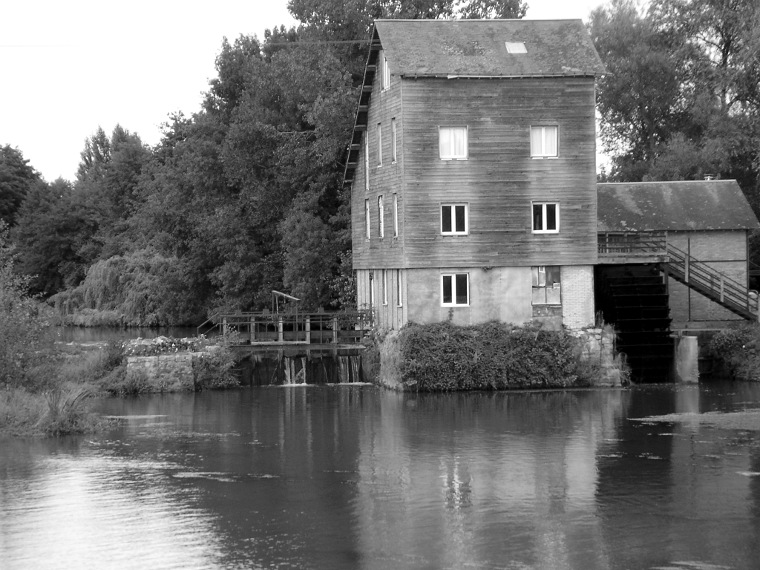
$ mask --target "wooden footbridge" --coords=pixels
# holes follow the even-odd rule
[[[213,335],[222,335],[231,346],[259,348],[265,350],[299,346],[313,348],[357,348],[372,328],[372,311],[328,311],[302,312],[298,310],[298,299],[284,293],[273,291],[272,309],[255,312],[221,312],[214,315],[196,329],[198,334]]]

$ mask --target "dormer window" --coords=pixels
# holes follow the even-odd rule
[[[523,54],[528,53],[524,42],[505,42],[507,53],[512,54]]]

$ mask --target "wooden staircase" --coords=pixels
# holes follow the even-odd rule
[[[661,264],[661,269],[668,275],[736,314],[748,320],[758,320],[758,302],[757,295],[751,294],[747,286],[733,280],[706,264],[692,257],[678,248],[668,243],[666,247],[668,262]]]

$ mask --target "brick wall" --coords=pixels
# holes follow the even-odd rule
[[[594,285],[593,266],[561,266],[562,295],[562,310],[563,324],[570,329],[577,329],[592,326],[595,320]]]

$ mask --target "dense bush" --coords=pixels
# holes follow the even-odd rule
[[[14,273],[15,253],[8,244],[7,229],[0,220],[0,385],[19,386],[26,382],[26,372],[38,357],[41,349],[50,343],[50,310],[36,299],[28,294],[28,278],[21,278]]]
[[[739,380],[760,381],[760,355],[758,351],[760,347],[760,325],[754,324],[746,324],[734,329],[726,329],[719,332],[712,338],[707,348],[709,354],[723,362],[727,370],[732,377]]]
[[[193,357],[192,363],[195,387],[197,391],[212,389],[224,389],[238,386],[239,382],[233,371],[235,361],[233,353],[225,347],[221,347],[209,353],[202,353]]]
[[[520,327],[494,321],[480,325],[460,327],[447,322],[425,325],[410,324],[401,329],[398,340],[401,352],[400,370],[402,382],[408,386],[415,385],[418,391],[445,391],[478,389],[539,388],[551,388],[587,385],[587,381],[578,377],[579,353],[579,341],[564,331],[547,331],[536,325]]]

